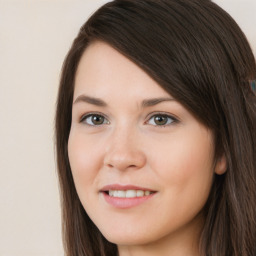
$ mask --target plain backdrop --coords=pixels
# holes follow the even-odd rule
[[[108,1],[96,0],[0,0],[0,256],[64,256],[61,241],[61,228],[59,196],[54,151],[54,112],[60,72],[63,60],[70,46],[80,27],[97,7]],[[256,0],[215,0],[218,4],[231,14],[246,34],[255,54],[256,50]]]

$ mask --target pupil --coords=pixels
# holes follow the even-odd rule
[[[155,119],[155,123],[159,125],[165,125],[167,122],[167,117],[161,116],[156,116]]]
[[[103,121],[103,117],[99,116],[93,116],[92,118],[92,122],[97,125],[102,124],[103,124],[104,120]]]

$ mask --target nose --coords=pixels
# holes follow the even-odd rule
[[[110,168],[115,169],[120,171],[124,171],[129,169],[136,170],[142,168],[146,163],[146,156],[144,151],[142,147],[141,138],[139,138],[139,135],[134,132],[129,131],[126,129],[121,129],[121,128],[112,134],[109,139],[108,144],[106,148],[104,160],[104,165]]]

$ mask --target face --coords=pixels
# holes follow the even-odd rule
[[[82,57],[76,74],[71,128],[68,145],[69,159],[75,184],[80,200],[90,218],[109,241],[121,245],[149,244],[164,239],[187,235],[194,236],[203,221],[201,211],[207,200],[211,186],[214,172],[218,166],[213,164],[214,159],[213,133],[200,123],[177,101],[136,65],[104,42],[95,42],[87,48]]]

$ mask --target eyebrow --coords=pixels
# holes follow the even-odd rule
[[[107,105],[107,103],[102,100],[98,98],[88,96],[84,95],[81,95],[77,97],[73,104],[75,104],[79,102],[84,102],[94,105],[104,107],[108,106]]]
[[[83,102],[98,106],[102,107],[106,107],[107,105],[107,103],[101,99],[93,97],[92,97],[85,95],[81,95],[77,97],[73,104],[76,104],[80,102]],[[143,109],[144,108],[156,105],[162,102],[169,101],[174,101],[174,99],[170,97],[160,97],[162,98],[157,98],[147,99],[143,100],[141,105]]]
[[[164,97],[166,98],[157,98],[147,99],[142,101],[142,107],[148,107],[156,105],[162,102],[169,101],[174,101],[174,99],[170,97],[170,98],[168,97]]]

